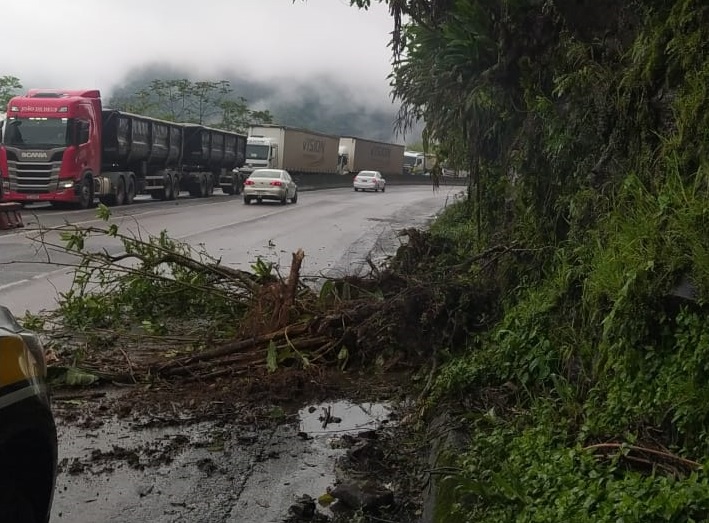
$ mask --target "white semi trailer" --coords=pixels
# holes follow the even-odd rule
[[[404,158],[404,146],[400,145],[347,136],[340,138],[339,154],[340,172],[344,174],[359,172],[365,170],[373,170],[381,172],[383,175],[402,174]]]
[[[339,137],[313,131],[286,126],[272,125],[250,126],[248,133],[246,151],[246,160],[244,165],[239,171],[248,175],[256,168],[274,168],[287,170],[292,174],[308,173],[329,174],[338,174],[338,157]]]

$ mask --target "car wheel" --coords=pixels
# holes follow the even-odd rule
[[[296,204],[298,200],[298,196],[297,189],[291,199],[291,203]]]
[[[249,205],[251,201],[251,198],[247,196],[244,196],[243,201],[243,202],[245,205]]]
[[[0,485],[0,513],[2,513],[2,521],[17,523],[35,523],[39,521],[35,514],[31,499],[25,494],[9,483],[3,481]]]
[[[357,192],[358,192],[358,188],[354,187],[354,191]]]
[[[382,186],[382,192],[385,192],[385,186]]]

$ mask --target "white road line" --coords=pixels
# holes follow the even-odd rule
[[[37,280],[47,278],[64,273],[68,273],[74,269],[65,267],[66,268],[58,269],[34,275],[32,277],[2,285],[0,285],[0,292],[4,291],[11,288]]]

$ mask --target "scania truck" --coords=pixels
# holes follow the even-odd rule
[[[238,171],[245,161],[246,135],[200,125],[171,122],[102,107],[100,92],[95,90],[32,89],[25,95],[12,98],[9,103],[0,153],[0,176],[2,200],[25,203],[46,201],[56,205],[71,205],[88,209],[96,198],[108,205],[131,204],[136,194],[150,194],[154,199],[172,200],[184,189],[195,197],[208,197],[216,186],[228,194],[239,194],[244,178]]]
[[[338,157],[339,137],[313,131],[280,125],[262,125],[249,127],[246,149],[246,158],[244,167],[240,170],[248,175],[256,168],[267,168],[284,169],[293,174],[317,173],[322,174],[338,174]]]
[[[378,171],[384,175],[398,175],[403,172],[404,146],[352,137],[340,137],[339,154],[340,173],[344,174],[355,173],[365,170]]]

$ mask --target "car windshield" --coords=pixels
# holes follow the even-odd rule
[[[70,132],[69,120],[65,118],[9,118],[6,122],[6,126],[3,143],[7,145],[23,147],[48,147],[65,146],[70,144]]]
[[[255,178],[281,178],[281,171],[273,170],[257,170],[252,173],[250,177]]]
[[[246,149],[246,159],[264,160],[268,160],[269,146],[263,145],[247,144]]]

